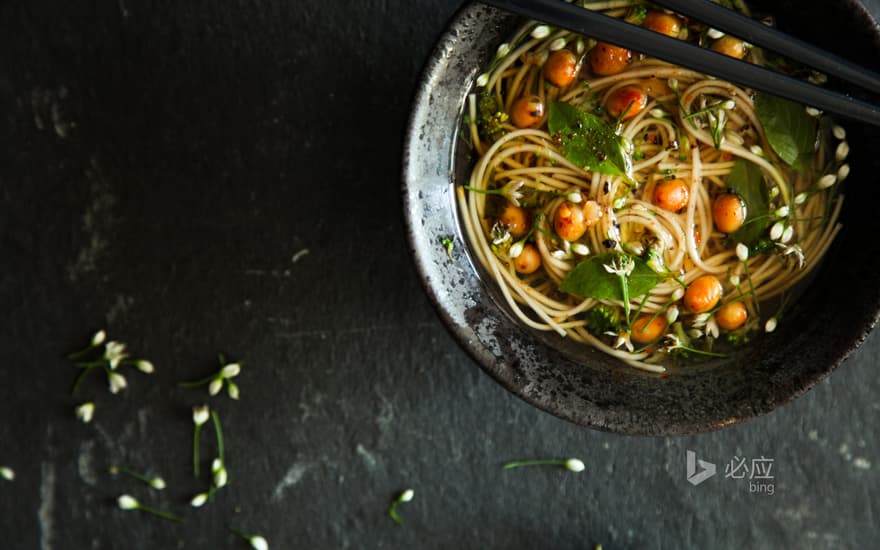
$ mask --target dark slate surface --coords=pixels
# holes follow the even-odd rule
[[[0,463],[16,470],[14,482],[0,481],[0,548],[55,549],[247,548],[225,529],[229,522],[267,537],[272,548],[593,548],[861,548],[870,547],[880,534],[874,502],[880,483],[876,418],[880,408],[876,334],[828,380],[796,402],[751,423],[693,437],[662,439],[630,438],[586,430],[538,411],[506,393],[479,370],[448,336],[427,301],[407,256],[399,201],[400,139],[418,70],[458,0],[346,2],[332,7],[318,0],[193,3],[105,0],[86,4],[27,0],[0,5],[0,194],[0,300],[1,322]],[[99,375],[86,381],[76,399],[68,394],[76,371],[64,357],[102,327],[158,366],[153,377],[130,371],[128,390],[111,397]],[[189,498],[208,484],[191,476],[191,405],[208,401],[223,418],[231,483],[200,511],[187,508]],[[240,402],[175,387],[177,382],[211,373],[218,351],[245,361]],[[751,491],[750,480],[725,477],[725,464],[763,458],[772,460],[773,494]],[[582,475],[551,468],[501,471],[507,459],[578,456],[588,464]],[[115,508],[120,493],[131,493],[150,505],[187,515],[182,525]],[[163,474],[170,487],[160,493],[106,472],[111,464]],[[686,450],[717,464],[718,474],[696,487],[686,482]],[[397,527],[384,513],[393,494],[414,487],[416,499],[400,508],[407,525]],[[89,397],[97,402],[96,420],[85,426],[73,419],[73,406]],[[203,456],[214,456],[210,431],[205,432]]]

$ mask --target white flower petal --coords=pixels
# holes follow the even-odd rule
[[[269,546],[267,540],[263,537],[258,535],[256,536],[252,536],[249,540],[250,544],[254,550],[268,550]]]
[[[224,382],[222,378],[215,378],[210,382],[208,390],[210,395],[213,396],[217,395],[221,390]]]
[[[565,467],[569,470],[573,472],[582,472],[585,468],[585,464],[580,460],[576,458],[572,458],[565,461]]]
[[[197,508],[202,506],[207,502],[208,498],[207,493],[201,493],[194,496],[190,501],[190,505]]]
[[[87,402],[82,404],[75,408],[76,417],[84,423],[88,423],[92,421],[94,415],[95,407],[95,402]]]
[[[140,505],[138,501],[132,496],[127,494],[124,494],[118,497],[118,507],[123,510],[130,510],[137,509]]]
[[[241,367],[240,363],[231,363],[224,366],[221,370],[219,374],[222,378],[233,378],[239,375],[241,371]]]

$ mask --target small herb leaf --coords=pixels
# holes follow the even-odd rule
[[[768,94],[758,93],[755,102],[756,110],[758,117],[761,122],[768,140],[773,149],[781,159],[791,166],[801,170],[808,166],[814,153],[817,133],[816,119],[807,114],[804,106],[800,104]]]
[[[559,287],[561,291],[583,297],[608,300],[623,300],[620,277],[616,274],[608,272],[604,266],[611,265],[615,262],[619,263],[623,255],[616,252],[609,252],[582,261],[568,274]],[[630,298],[636,298],[649,292],[666,277],[653,271],[642,258],[634,257],[635,266],[627,281],[628,291]]]
[[[577,107],[563,102],[552,102],[549,109],[548,124],[550,134],[560,142],[563,155],[574,164],[592,171],[606,174],[630,176],[632,171],[632,161],[624,149],[621,138],[616,133],[613,127],[600,118]]]
[[[756,253],[755,247],[766,230],[771,224],[769,205],[769,195],[762,171],[758,166],[750,162],[740,159],[736,163],[728,176],[727,187],[737,193],[745,203],[747,216],[743,225],[729,237],[735,242],[746,244]]]

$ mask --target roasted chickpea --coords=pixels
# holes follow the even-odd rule
[[[589,61],[593,72],[597,75],[603,76],[612,75],[619,73],[626,69],[633,59],[633,55],[631,51],[625,48],[615,46],[605,42],[598,42],[588,54]]]
[[[557,234],[563,239],[567,241],[576,241],[584,235],[587,229],[587,225],[583,209],[579,205],[566,201],[557,208],[554,217],[554,228]]]
[[[667,326],[667,321],[663,315],[658,315],[652,319],[652,315],[642,315],[632,324],[631,337],[632,341],[641,344],[648,344],[655,341],[662,336]]]
[[[737,59],[742,59],[745,55],[746,51],[744,42],[734,37],[727,35],[725,35],[714,42],[711,48],[712,50]]]
[[[525,244],[522,251],[518,257],[514,259],[514,267],[517,272],[523,274],[531,274],[538,270],[541,266],[541,257],[537,248],[532,244]]]
[[[530,96],[517,99],[511,106],[510,118],[513,124],[518,128],[531,128],[539,126],[543,122],[545,111],[545,107],[541,99],[535,96]]]
[[[687,205],[689,198],[689,190],[686,182],[680,179],[675,179],[664,181],[655,186],[652,200],[654,204],[662,208],[676,213]]]
[[[578,71],[578,60],[574,53],[566,49],[561,49],[551,53],[544,65],[543,72],[545,79],[553,85],[562,88],[567,87],[575,81]]]
[[[610,94],[606,100],[605,107],[608,113],[615,118],[620,117],[624,120],[631,118],[642,112],[647,104],[648,98],[643,89],[637,85],[629,85],[619,88]]]
[[[715,225],[718,230],[724,233],[732,233],[741,227],[745,220],[747,213],[746,206],[740,197],[734,193],[726,193],[717,197],[713,203],[712,214]]]
[[[690,311],[694,313],[704,313],[713,309],[719,302],[723,292],[723,288],[718,278],[713,275],[704,275],[694,280],[688,287],[683,298],[684,305]]]
[[[651,10],[647,15],[643,23],[643,27],[671,37],[678,37],[681,29],[681,22],[679,18],[673,15]]]
[[[585,202],[582,208],[587,228],[594,226],[600,220],[603,215],[602,207],[595,201],[591,201]]]
[[[746,322],[748,318],[748,313],[745,305],[741,300],[724,304],[718,310],[715,317],[719,327],[724,330],[731,331],[735,330],[743,326]]]
[[[508,231],[512,237],[517,238],[523,236],[527,232],[529,223],[527,212],[523,209],[512,204],[508,203],[499,217],[499,221]]]

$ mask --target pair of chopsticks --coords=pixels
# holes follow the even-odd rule
[[[761,91],[856,120],[880,126],[880,108],[873,105],[726,55],[674,38],[559,0],[480,0],[485,4],[606,42],[630,49],[688,68]],[[655,0],[656,3],[756,45],[775,51],[793,60],[874,92],[880,92],[880,75],[707,0]]]

